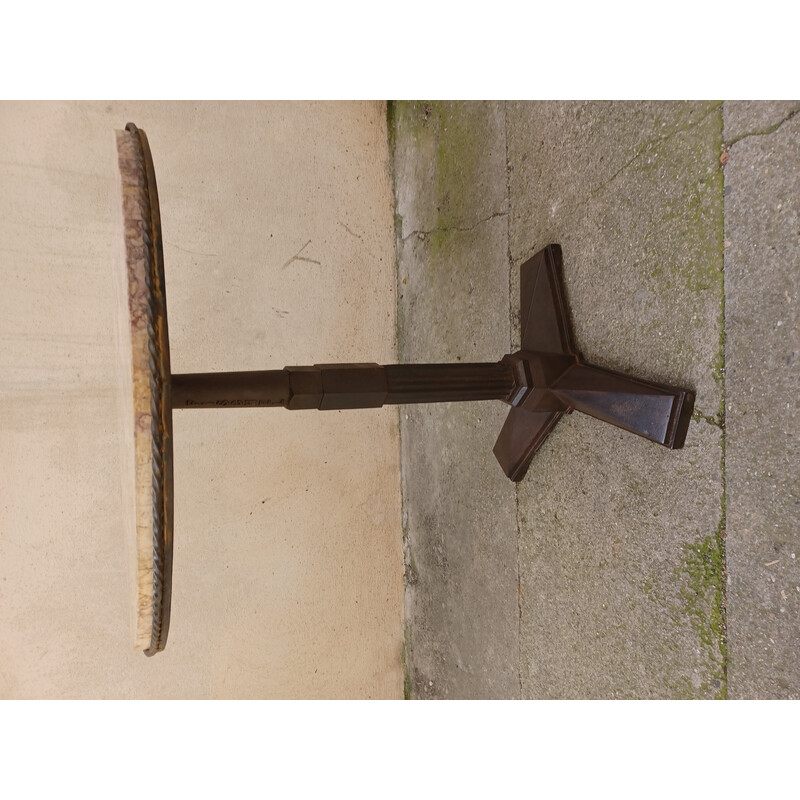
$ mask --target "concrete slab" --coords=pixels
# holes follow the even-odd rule
[[[797,160],[800,149],[800,103],[780,104],[725,103],[725,141],[731,143],[725,169],[726,381],[727,396],[726,423],[727,521],[729,673],[730,696],[738,698],[800,698],[800,533],[797,522],[800,511],[800,409],[798,398],[800,383],[800,177]]]
[[[502,403],[411,405],[400,408],[406,566],[406,693],[410,697],[503,698],[518,696],[518,585],[515,492],[493,459],[492,448],[506,412]],[[396,103],[393,118],[397,206],[399,326],[398,357],[405,362],[495,361],[508,351],[508,288],[504,113],[501,104]]]
[[[412,697],[712,697],[725,695],[722,431],[722,240],[721,105],[717,103],[579,103],[397,104],[394,117],[399,256],[399,353],[403,360],[494,358],[518,345],[518,266],[544,244],[560,241],[564,248],[567,290],[578,345],[588,360],[646,378],[695,388],[698,408],[684,451],[671,452],[578,414],[560,423],[517,490],[503,477],[490,452],[506,410],[503,404],[404,410],[401,420],[407,571],[406,609],[407,691]]]
[[[568,302],[573,316],[576,345],[589,362],[645,378],[696,389],[698,409],[683,451],[669,451],[577,413],[560,422],[519,487],[521,606],[521,677],[524,696],[545,698],[674,697],[713,697],[725,694],[721,401],[722,230],[721,109],[718,103],[521,103],[508,107],[512,275],[513,287],[519,264],[549,241],[562,243]]]

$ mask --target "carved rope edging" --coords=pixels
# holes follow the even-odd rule
[[[164,300],[159,292],[163,278],[157,274],[158,264],[155,240],[156,228],[160,229],[160,219],[155,218],[157,212],[154,207],[153,196],[156,190],[150,183],[141,132],[131,123],[125,127],[132,134],[138,171],[142,178],[138,185],[137,202],[141,211],[143,245],[146,253],[145,283],[147,290],[146,316],[147,322],[150,384],[152,489],[153,523],[153,610],[150,647],[144,653],[151,656],[165,647],[167,629],[164,622],[167,574],[166,533],[166,487],[164,414],[169,412],[164,407],[164,376],[162,372],[163,345],[159,338],[159,321],[165,318]]]

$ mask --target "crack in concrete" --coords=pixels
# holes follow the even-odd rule
[[[783,125],[797,115],[800,111],[800,104],[794,108],[780,121],[761,130],[753,131],[742,134],[730,140],[724,142],[725,149],[729,149],[735,144],[747,138],[768,135],[774,133]]]
[[[722,570],[720,592],[720,638],[719,645],[722,658],[722,685],[719,697],[727,700],[728,693],[730,657],[728,647],[727,587],[728,583],[727,548],[727,504],[728,500],[726,448],[727,442],[726,420],[727,396],[726,371],[727,328],[725,250],[727,222],[726,214],[725,189],[727,185],[727,176],[723,171],[721,204],[723,225],[721,247],[722,264],[721,279],[721,327],[719,347],[719,357],[722,367],[720,371],[720,387],[721,401],[716,423],[720,430],[720,477],[721,483],[720,518],[715,537],[716,545],[719,551]],[[720,107],[720,139],[724,130],[723,111]],[[729,149],[729,145],[724,145],[723,150]]]
[[[506,173],[506,205],[509,210],[506,214],[507,222],[507,259],[509,274],[509,321],[508,352],[512,352],[514,345],[512,338],[512,333],[515,322],[515,314],[510,302],[514,295],[512,290],[513,272],[513,259],[511,249],[511,169],[508,142],[508,103],[503,104],[504,118],[505,151]],[[519,484],[515,483],[513,488],[515,505],[515,517],[517,548],[516,558],[517,576],[518,632],[518,645],[517,668],[519,684],[519,698],[523,700],[523,676],[522,661],[523,617],[521,552],[522,527],[520,517],[520,499]]]
[[[723,103],[719,103],[711,109],[698,120],[685,127],[680,127],[663,137],[650,140],[639,150],[621,167],[609,178],[605,180],[572,208],[565,212],[566,215],[572,215],[596,197],[599,193],[603,191],[638,160],[649,152],[655,152],[662,146],[670,141],[678,135],[687,133],[700,125],[714,113],[721,113]]]
[[[653,152],[676,137],[681,134],[687,133],[699,126],[711,115],[722,110],[722,104],[719,104],[704,114],[702,118],[686,127],[678,128],[662,138],[651,140],[622,167],[617,172],[594,191],[590,195],[588,199],[591,199],[613,182],[616,178],[636,161],[648,152]]]
[[[468,232],[473,230],[479,226],[495,218],[508,216],[508,212],[496,212],[485,218],[480,220],[472,225],[464,227],[456,226],[439,226],[430,230],[414,230],[400,240],[404,243],[410,238],[414,236],[428,236],[437,233],[464,232]]]

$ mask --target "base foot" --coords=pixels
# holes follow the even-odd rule
[[[521,308],[522,350],[505,358],[511,363],[517,383],[511,410],[493,450],[506,475],[516,482],[523,478],[532,458],[563,414],[577,410],[670,448],[680,448],[684,444],[694,404],[694,392],[647,382],[583,363],[573,346],[561,279],[561,247],[550,244],[521,267]]]

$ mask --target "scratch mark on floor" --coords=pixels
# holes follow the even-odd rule
[[[356,238],[360,240],[362,239],[362,237],[349,228],[347,225],[340,221],[339,222],[338,224],[342,226],[347,232]]]
[[[301,254],[311,242],[311,239],[303,245],[297,253],[284,263],[281,269],[285,269],[291,264],[296,261],[302,261],[319,265],[322,263],[319,261],[305,257],[301,256]]]

